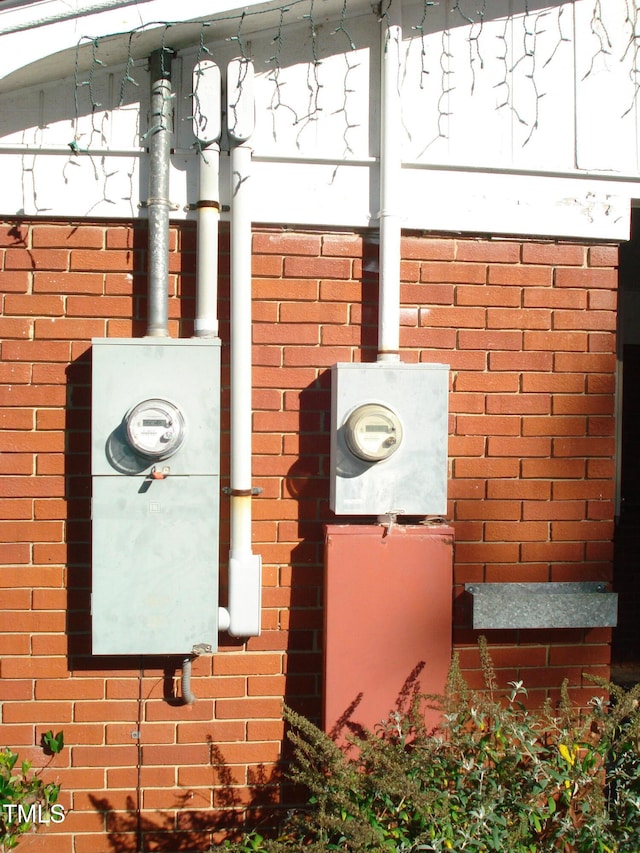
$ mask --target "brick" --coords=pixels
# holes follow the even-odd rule
[[[590,481],[582,480],[578,482],[566,481],[561,481],[553,484],[553,498],[556,500],[566,500],[579,499],[583,500],[594,499],[612,499],[614,491],[614,485],[612,481],[608,480],[594,480]]]
[[[93,317],[102,318],[106,316],[112,317],[123,316],[128,317],[132,311],[130,298],[125,297],[99,295],[101,296],[69,296],[66,301],[67,317]]]
[[[575,310],[587,308],[587,297],[588,291],[579,289],[561,290],[547,287],[545,288],[528,288],[524,290],[523,299],[523,305],[527,308],[532,308],[536,307],[553,309],[558,308],[573,309]]]
[[[59,225],[37,225],[32,228],[32,243],[34,247],[86,248],[101,249],[104,244],[104,236],[105,232],[103,228],[89,225]]]
[[[7,339],[28,339],[31,337],[32,321],[25,318],[0,318],[0,337]]]
[[[570,265],[582,266],[585,262],[585,247],[578,245],[555,243],[535,243],[532,242],[523,244],[522,253],[522,263],[537,264]]]
[[[251,267],[252,275],[257,277],[266,276],[276,277],[279,279],[282,275],[283,261],[281,256],[269,255],[253,255],[251,263]]]
[[[348,258],[318,257],[313,258],[288,256],[284,260],[284,276],[296,278],[341,279],[349,279],[351,275],[351,262]]]
[[[63,528],[62,523],[57,521],[23,522],[13,521],[7,522],[0,521],[0,542],[57,542],[61,541],[63,533]]]
[[[563,351],[582,352],[586,351],[588,342],[586,333],[580,332],[558,331],[547,331],[543,332],[533,331],[524,331],[524,349],[533,351],[550,350],[557,353]]]
[[[561,479],[577,479],[585,476],[586,466],[584,459],[572,459],[526,459],[522,460],[522,476],[526,478]]]
[[[581,520],[585,518],[586,512],[586,508],[585,501],[559,501],[537,502],[526,503],[523,508],[523,519],[528,521],[541,520],[549,521],[560,520]]]
[[[504,459],[498,458],[484,459],[462,458],[460,459],[455,459],[453,463],[454,476],[458,478],[462,477],[477,478],[517,477],[519,472],[519,464],[517,459]]]
[[[521,291],[516,287],[481,285],[456,285],[455,290],[455,304],[462,306],[498,307],[507,308],[518,308],[521,304]]]
[[[573,374],[565,373],[561,374],[547,373],[524,373],[522,376],[522,391],[526,393],[582,393],[586,391],[584,374]]]
[[[563,372],[582,372],[586,374],[597,373],[615,373],[616,361],[614,354],[592,353],[566,353],[558,352],[554,357],[554,369]]]
[[[549,532],[549,525],[543,522],[528,522],[518,521],[517,523],[509,522],[505,522],[489,521],[485,526],[485,538],[487,542],[506,541],[514,541],[518,542],[542,540],[546,540]]]
[[[505,457],[512,456],[520,458],[527,457],[549,457],[551,450],[551,439],[547,438],[528,437],[507,437],[503,436],[499,437],[489,436],[487,446],[487,453],[488,457],[497,456]]]
[[[64,311],[64,306],[62,297],[55,295],[46,295],[40,296],[32,294],[26,296],[20,295],[6,294],[4,302],[4,310],[6,315],[45,316],[62,316]]]
[[[472,542],[470,543],[456,542],[456,559],[457,563],[477,562],[486,563],[514,563],[518,561],[519,557],[519,545],[515,542]]]
[[[94,293],[103,293],[103,274],[95,272],[91,273],[77,273],[61,272],[55,273],[42,271],[34,273],[33,284],[34,293],[75,293],[79,294]]]
[[[462,435],[520,435],[520,418],[515,416],[497,416],[499,415],[477,417],[464,415],[458,415],[456,419],[458,433]]]
[[[85,767],[89,768],[96,767],[103,768],[120,766],[125,767],[137,766],[137,745],[123,746],[111,746],[107,749],[103,746],[72,746],[73,763],[77,767]]]
[[[581,438],[576,437],[566,438],[554,438],[553,443],[553,455],[557,457],[570,456],[594,456],[613,457],[615,450],[615,439],[612,437],[590,436]]]
[[[3,271],[0,275],[0,285],[4,293],[11,292],[25,294],[29,291],[31,280],[31,273],[26,271]]]
[[[0,454],[0,474],[5,475],[31,475],[34,470],[34,459],[32,454],[26,454],[8,453]],[[15,517],[11,510],[7,509],[8,514],[3,517],[7,518]],[[23,517],[31,517],[31,513],[29,516],[20,516]]]
[[[468,501],[458,500],[455,506],[455,520],[519,520],[521,516],[521,505],[519,501],[488,500],[486,501],[470,500]]]
[[[67,251],[59,249],[10,249],[5,250],[5,257],[4,266],[6,270],[34,269],[53,270],[67,270],[69,254]]]
[[[520,244],[504,241],[465,241],[457,240],[456,245],[456,259],[460,261],[480,261],[515,264],[520,260]]]
[[[582,311],[574,311],[556,310],[553,316],[554,330],[574,329],[597,330],[599,331],[616,329],[616,315],[615,311],[605,311],[591,310],[586,312]]]
[[[35,337],[42,339],[55,339],[59,340],[80,339],[90,339],[94,337],[100,337],[106,335],[105,322],[101,319],[87,319],[77,320],[62,318],[54,318],[52,319],[40,319],[35,321]]]
[[[43,702],[26,704],[13,702],[3,704],[3,722],[12,723],[20,723],[33,722],[42,725],[71,722],[72,714],[72,707],[70,702]],[[2,660],[3,670],[6,660]],[[17,661],[18,659],[7,659]],[[57,673],[51,676],[56,677]]]
[[[521,545],[521,557],[524,562],[537,562],[541,561],[550,562],[579,562],[583,560],[584,556],[584,547],[582,543],[578,542],[526,542]]]
[[[403,260],[400,265],[400,278],[401,282],[418,282],[420,279],[420,263],[416,261],[409,261]]]
[[[447,240],[435,238],[403,236],[401,240],[401,251],[402,257],[406,259],[429,260],[453,260],[455,256],[455,244],[453,240]]]
[[[587,423],[585,417],[567,417],[554,415],[552,416],[539,417],[533,416],[523,418],[522,425],[522,433],[526,436],[555,436],[560,435],[585,436]]]
[[[503,392],[518,392],[520,383],[519,376],[514,373],[489,373],[470,372],[466,373],[460,373],[455,377],[454,384],[455,391]]]
[[[483,308],[465,307],[437,307],[433,308],[424,308],[420,310],[420,325],[434,327],[467,328],[476,328],[480,329],[485,327],[485,311]]]
[[[348,319],[347,305],[338,303],[328,304],[319,304],[284,302],[280,308],[280,320],[284,323],[303,323],[314,324],[318,323],[327,324],[335,323],[344,325]]]
[[[598,290],[591,290],[588,294],[588,302],[590,310],[612,311],[616,311],[618,307],[618,295],[616,291]]]
[[[551,311],[543,308],[514,309],[504,308],[489,308],[487,312],[487,329],[551,329]]]
[[[558,268],[555,272],[555,283],[557,287],[576,287],[588,289],[613,289],[617,288],[618,278],[616,270],[592,268],[584,269]]]
[[[423,328],[416,330],[409,330],[403,327],[400,331],[401,347],[412,347],[439,350],[448,350],[453,349],[456,345],[457,332],[453,329],[439,329]],[[452,354],[447,352],[446,357],[446,361],[451,361]],[[406,353],[405,360],[408,360]],[[459,366],[463,366],[460,361]]]
[[[362,258],[364,240],[362,236],[351,234],[338,234],[336,235],[326,234],[322,236],[322,255],[358,258]]]
[[[553,354],[550,352],[489,352],[489,366],[491,370],[500,371],[551,371],[553,364]]]
[[[588,415],[592,414],[597,415],[611,415],[614,411],[614,399],[613,395],[599,395],[590,394],[586,395],[556,395],[553,399],[553,410],[554,414],[563,415],[574,415],[583,414]]]
[[[0,663],[0,672],[3,678],[65,678],[69,675],[66,657],[31,657],[26,658],[22,657],[4,657]]]
[[[552,284],[552,271],[549,267],[501,266],[490,265],[488,272],[487,283],[490,285],[505,285],[515,287],[550,287]]]
[[[487,397],[487,412],[490,414],[536,414],[549,413],[551,408],[551,396],[540,394],[529,395],[525,394],[496,394]]]
[[[70,361],[70,346],[68,341],[40,341],[18,342],[3,342],[2,349],[2,356],[4,361],[45,362],[43,361],[64,362]]]
[[[255,233],[252,238],[252,248],[254,253],[276,254],[281,255],[307,255],[316,256],[320,255],[323,242],[322,236],[318,234],[305,234],[289,232],[265,233]],[[334,236],[328,245],[336,244],[341,245],[350,238],[342,238],[338,236]]]
[[[522,333],[518,331],[488,330],[488,331],[463,330],[458,333],[458,346],[462,349],[477,349],[485,351],[490,350],[512,350],[517,351],[522,349]]]
[[[527,501],[548,501],[551,496],[551,491],[552,485],[549,481],[512,479],[504,480],[496,479],[498,480],[490,480],[487,484],[487,497],[490,499],[521,499]]]
[[[614,353],[616,350],[616,338],[614,332],[590,332],[588,335],[588,351],[593,352]]]
[[[551,537],[553,541],[574,540],[582,541],[589,540],[610,540],[613,535],[613,521],[596,521],[586,520],[577,522],[569,521],[555,521],[551,523]]]
[[[253,323],[253,341],[257,344],[277,343],[282,344],[319,344],[319,338],[317,325],[296,323],[265,324]]]
[[[617,245],[600,245],[590,247],[588,251],[588,264],[593,267],[598,266],[604,266],[617,267],[619,251]]]
[[[486,283],[486,265],[475,263],[442,263],[425,261],[421,266],[420,277],[421,282],[482,284]]]
[[[483,413],[485,406],[485,398],[483,394],[475,394],[453,393],[449,398],[449,411],[452,413]]]
[[[112,249],[100,252],[90,249],[73,249],[70,254],[69,268],[71,271],[88,272],[95,270],[104,272],[109,271],[122,271],[126,272],[134,268],[141,269],[141,258],[129,250],[118,250]]]

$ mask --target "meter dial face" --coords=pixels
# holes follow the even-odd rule
[[[140,403],[130,410],[125,419],[127,436],[129,442],[134,449],[142,455],[153,459],[163,459],[175,453],[183,443],[185,432],[185,423],[182,413],[174,404],[162,399],[150,399]]]
[[[357,407],[348,416],[344,424],[344,434],[347,445],[353,454],[363,460],[373,462],[384,460],[393,454],[401,444],[403,434],[402,425],[398,416],[393,410],[383,404],[369,403]]]

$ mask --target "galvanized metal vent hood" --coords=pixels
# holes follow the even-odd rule
[[[465,590],[473,596],[473,628],[486,629],[613,627],[617,624],[618,595],[609,591],[607,585],[601,582],[546,582],[542,583],[493,583],[465,584]]]

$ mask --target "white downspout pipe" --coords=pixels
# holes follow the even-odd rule
[[[193,132],[199,146],[199,158],[197,218],[196,297],[196,309],[193,336],[207,338],[218,337],[219,329],[217,304],[218,294],[218,260],[220,203],[219,180],[221,123],[222,113],[220,68],[211,60],[205,59],[195,65],[192,80],[193,102]],[[218,627],[220,632],[229,630],[230,617],[228,608],[218,607]]]
[[[401,0],[383,0],[381,8],[381,57],[380,174],[380,207],[379,218],[380,240],[378,351],[377,361],[399,361],[401,234],[402,189],[401,184],[401,124],[400,79],[402,36],[402,17]]]
[[[221,80],[219,67],[212,61],[205,59],[196,64],[193,74],[193,131],[199,145],[199,164],[197,214],[196,308],[194,335],[198,337],[218,337],[217,301],[218,297],[218,255],[220,210],[219,191],[220,138],[221,134]]]
[[[253,64],[243,57],[230,62],[227,71],[227,130],[231,143],[231,369],[231,393],[230,542],[229,565],[229,633],[235,636],[258,636],[261,625],[261,557],[252,553],[251,474],[252,448],[252,297],[251,260],[252,256],[250,191],[252,150],[248,142],[254,127]]]

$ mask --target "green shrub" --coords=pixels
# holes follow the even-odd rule
[[[305,849],[311,853],[341,849],[353,853],[399,851],[535,853],[637,853],[640,849],[640,685],[627,693],[616,686],[595,682],[611,698],[595,697],[588,711],[572,708],[565,682],[559,709],[548,705],[539,711],[528,710],[522,701],[527,692],[521,682],[511,682],[508,696],[498,697],[494,670],[484,641],[479,643],[486,691],[470,692],[460,673],[458,659],[454,658],[444,696],[437,701],[443,722],[433,731],[426,730],[422,708],[416,703],[408,713],[395,713],[375,732],[353,740],[345,751],[303,717],[286,709],[294,751],[289,777],[308,791],[308,806],[289,817],[277,839],[269,840],[254,831],[228,850],[273,853]]]
[[[44,783],[37,772],[32,771],[30,762],[24,761],[18,765],[19,755],[6,748],[0,751],[0,852],[5,853],[17,845],[21,837],[36,825],[64,819],[64,813],[61,806],[56,805],[60,789],[56,783]],[[55,735],[50,731],[43,735],[43,748],[50,754],[55,754],[61,751],[64,744],[62,731]]]

